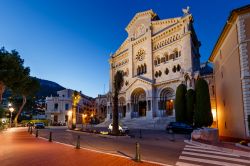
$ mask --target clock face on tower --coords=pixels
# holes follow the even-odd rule
[[[142,49],[140,49],[136,55],[136,60],[138,61],[142,61],[145,57],[145,51]]]

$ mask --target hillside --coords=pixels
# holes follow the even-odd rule
[[[57,96],[57,92],[56,94],[57,91],[65,89],[65,88],[60,85],[57,83],[51,81],[40,79],[38,79],[40,83],[40,90],[37,94],[38,99],[39,98],[43,98],[49,96]]]

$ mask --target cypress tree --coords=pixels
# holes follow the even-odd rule
[[[181,84],[177,87],[176,94],[175,103],[176,119],[177,122],[186,122],[186,100],[185,96],[187,91],[186,85],[182,84]]]
[[[186,111],[187,122],[189,125],[193,125],[194,114],[195,104],[195,91],[193,89],[189,89],[187,92],[186,97],[186,103],[187,113]]]
[[[203,79],[198,79],[195,86],[196,98],[195,110],[194,117],[195,126],[198,127],[207,127],[212,125],[213,121],[213,119],[211,109],[210,99],[209,90],[207,82]]]

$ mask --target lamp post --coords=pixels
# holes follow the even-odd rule
[[[86,114],[82,114],[82,131],[83,129],[83,125],[86,124],[85,119],[87,115]],[[86,128],[86,127],[85,126],[85,128]]]
[[[9,110],[11,114],[10,119],[10,129],[12,126],[11,127],[12,122],[12,112],[14,112],[14,108],[12,107],[10,107]]]
[[[69,110],[67,114],[68,114],[68,128],[71,129],[72,123],[72,110]]]

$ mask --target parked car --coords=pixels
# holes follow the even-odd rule
[[[42,122],[38,122],[34,124],[34,127],[37,129],[44,129],[45,128],[45,124]]]
[[[127,126],[123,125],[119,125],[119,131],[122,133],[129,133],[129,130]],[[113,128],[113,124],[111,123],[108,127],[108,131],[111,132],[112,132]]]
[[[193,131],[193,127],[187,124],[180,122],[170,122],[166,127],[166,131],[169,133],[191,133]]]

